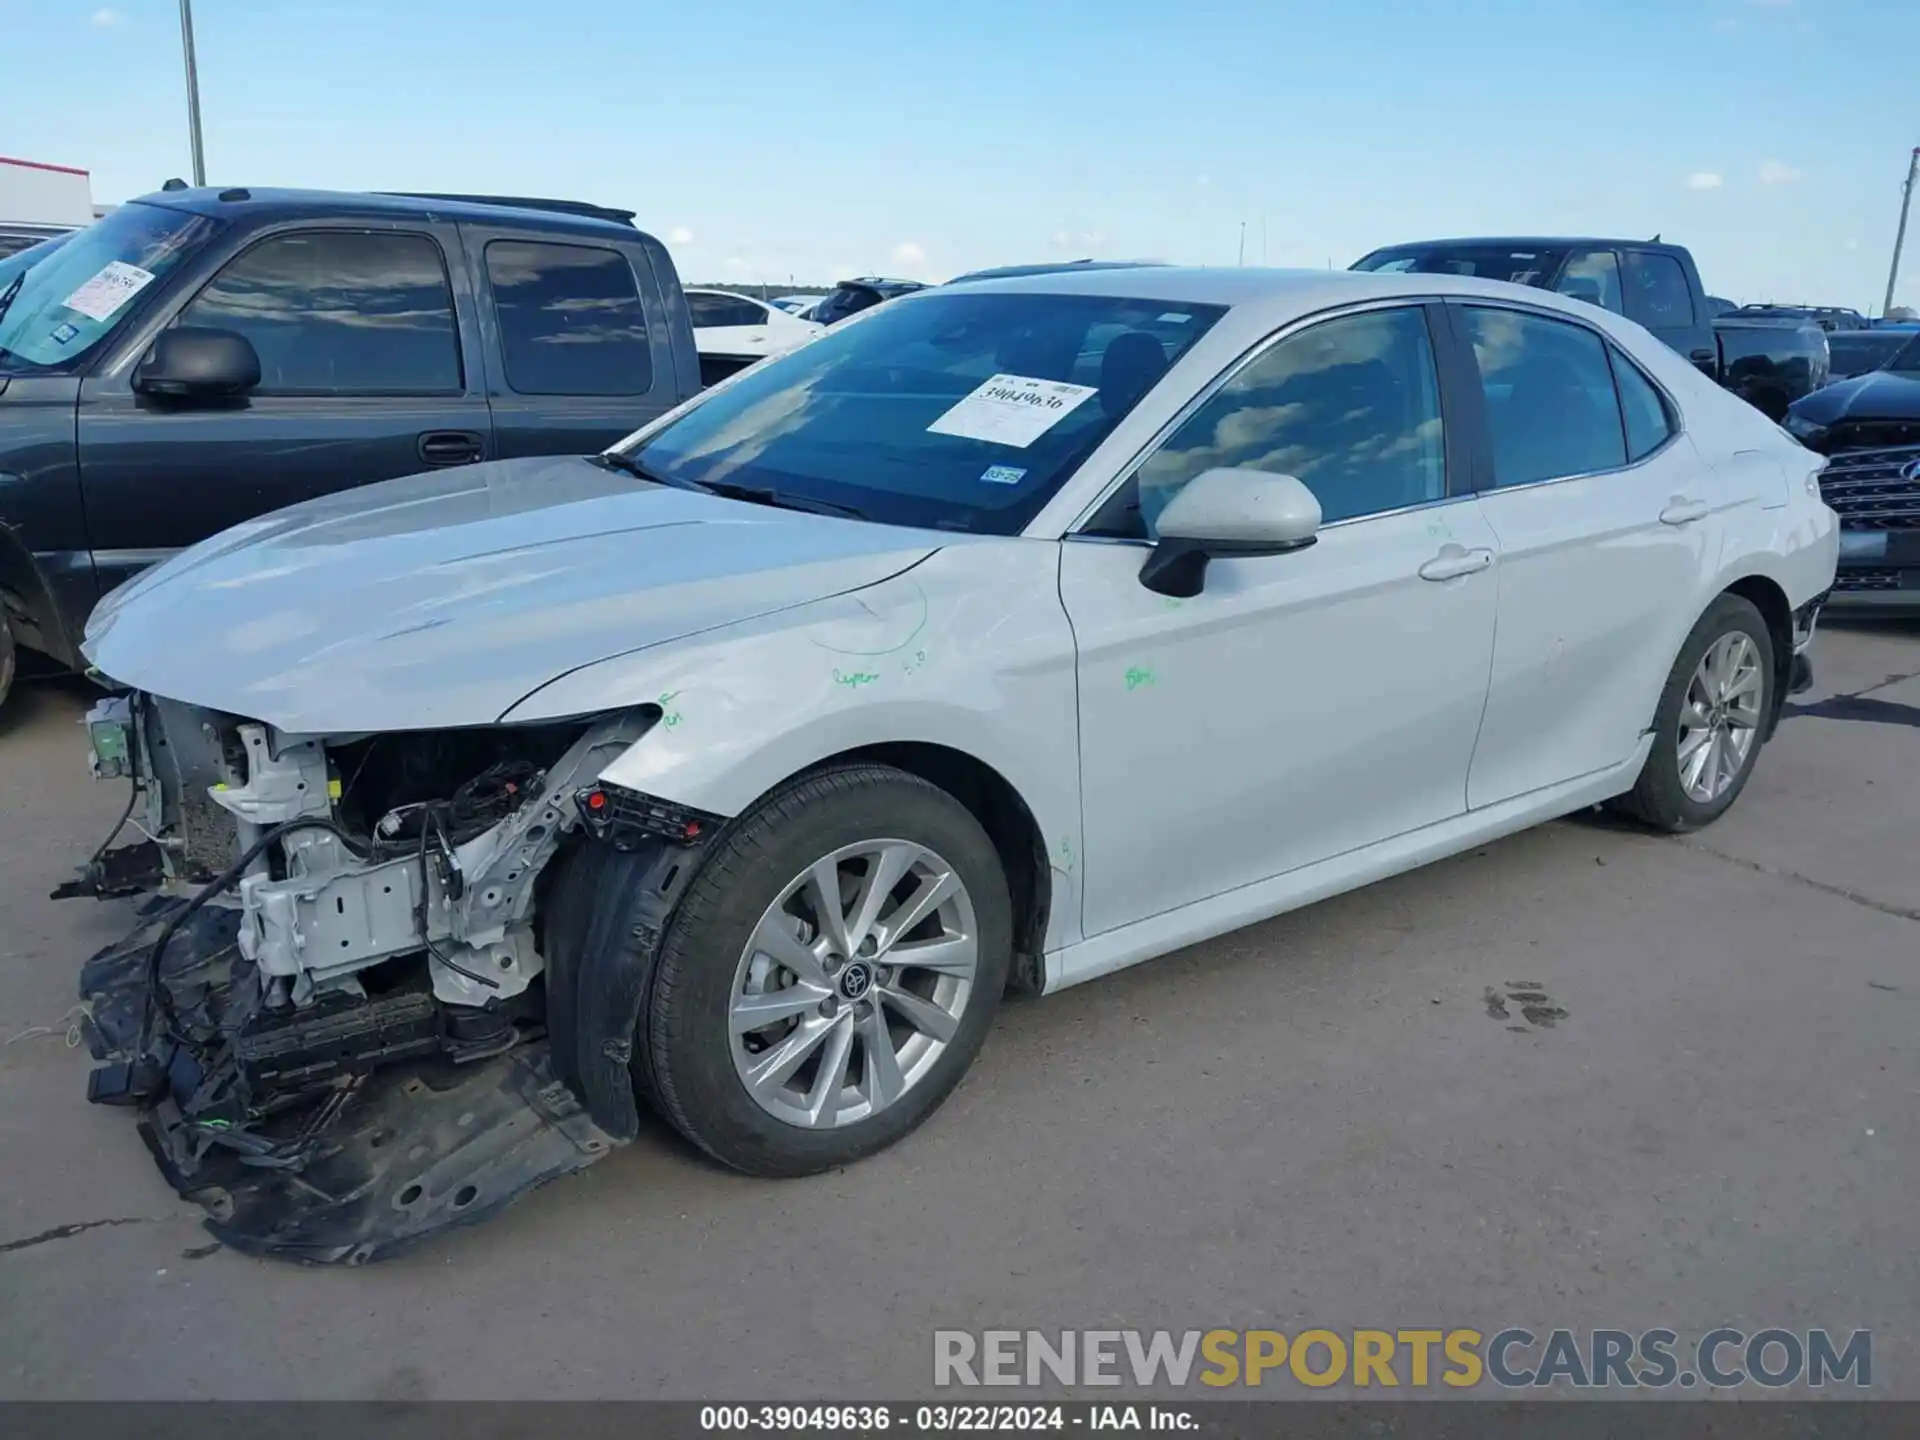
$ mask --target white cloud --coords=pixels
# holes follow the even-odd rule
[[[1691,173],[1685,181],[1687,188],[1695,190],[1709,190],[1721,188],[1724,182],[1718,173],[1705,171]]]
[[[1758,177],[1763,184],[1774,185],[1795,182],[1803,177],[1803,171],[1777,160],[1769,159],[1762,162],[1759,168]]]
[[[903,241],[894,247],[891,258],[895,266],[908,270],[915,270],[923,266],[927,259],[927,252],[923,246],[914,241]]]
[[[1844,244],[1844,248],[1849,251],[1857,251],[1860,247],[1860,241],[1857,239],[1848,239]]]
[[[1054,232],[1049,241],[1055,249],[1089,250],[1100,245],[1104,239],[1103,232],[1095,231],[1071,232],[1063,229]]]
[[[688,245],[693,243],[695,238],[694,232],[689,228],[683,225],[673,227],[670,231],[668,237],[670,243],[677,245]]]
[[[107,28],[119,25],[125,18],[121,11],[111,8],[102,8],[94,11],[90,18],[90,23],[97,28]]]

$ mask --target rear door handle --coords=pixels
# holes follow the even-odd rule
[[[1659,518],[1662,523],[1675,526],[1687,524],[1704,518],[1710,513],[1710,506],[1704,502],[1689,500],[1676,495],[1660,513]]]
[[[1423,580],[1444,581],[1480,572],[1490,567],[1493,562],[1493,552],[1487,548],[1464,549],[1456,545],[1449,545],[1442,548],[1440,553],[1421,566],[1418,573]]]
[[[483,448],[482,438],[478,433],[458,431],[430,431],[420,435],[417,445],[417,453],[422,462],[430,466],[449,466],[470,463],[481,459]]]

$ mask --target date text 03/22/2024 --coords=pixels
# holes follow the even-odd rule
[[[1191,1411],[1170,1405],[1121,1403],[1066,1405],[923,1404],[914,1406],[864,1405],[703,1405],[699,1417],[702,1432],[817,1434],[828,1433],[874,1434],[897,1430],[904,1434],[1055,1432],[1071,1430],[1185,1432],[1199,1428]]]

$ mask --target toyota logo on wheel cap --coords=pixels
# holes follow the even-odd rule
[[[1920,458],[1916,458],[1903,466],[1899,473],[1902,479],[1912,482],[1920,482]]]
[[[871,988],[874,979],[872,969],[864,962],[856,961],[847,966],[843,972],[840,981],[840,989],[845,998],[851,1001],[857,1001],[864,997]]]

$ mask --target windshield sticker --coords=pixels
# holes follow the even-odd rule
[[[69,323],[62,323],[51,332],[51,337],[57,344],[66,345],[79,335],[78,329]]]
[[[995,465],[987,468],[980,477],[983,482],[1002,485],[1017,485],[1027,472],[1025,468],[1000,465]]]
[[[1169,312],[1158,315],[1156,323],[1171,324],[1185,324],[1192,318],[1190,313],[1176,312]]]
[[[137,266],[113,260],[65,299],[64,306],[98,322],[105,322],[156,278],[154,274]]]
[[[1096,393],[1097,388],[1016,375],[996,374],[963,398],[927,427],[927,432],[1026,448]]]

